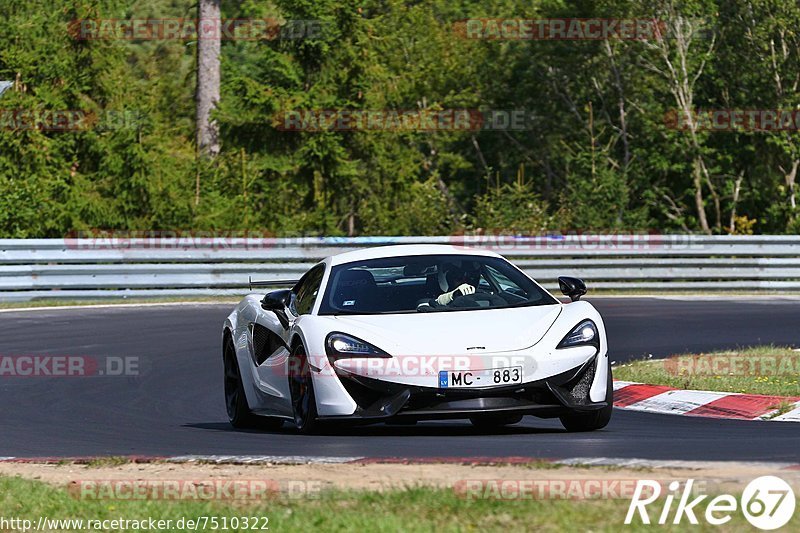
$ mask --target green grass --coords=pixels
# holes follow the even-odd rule
[[[29,301],[14,301],[6,302],[0,301],[0,309],[29,308],[37,308],[61,306],[79,306],[152,303],[207,303],[236,304],[241,298],[236,296],[165,296],[163,297],[144,297],[93,299],[75,299],[71,300],[53,299],[44,299]],[[698,296],[697,291],[671,291],[598,289],[594,289],[585,298],[609,296],[625,296],[634,297],[660,295],[665,296]],[[708,296],[749,296],[758,295],[762,296],[775,295],[788,296],[786,295],[800,296],[800,292],[772,291],[747,292],[739,291],[718,291],[701,294]],[[565,299],[557,290],[552,293],[563,300]],[[243,289],[241,294],[242,298],[248,291]]]
[[[90,468],[99,468],[119,466],[129,464],[133,462],[131,458],[122,456],[105,456],[91,459],[85,464]]]
[[[178,296],[173,297],[131,298],[120,298],[73,300],[45,299],[19,302],[14,301],[8,302],[0,302],[0,309],[33,308],[40,308],[64,306],[118,305],[121,304],[146,304],[169,303],[203,303],[236,304],[241,298],[233,296],[198,296],[194,297]],[[249,292],[246,290],[242,290],[242,297]]]
[[[615,289],[593,288],[590,281],[587,280],[589,291],[583,299],[588,299],[594,296],[687,296],[695,297],[710,296],[718,297],[723,296],[737,297],[742,296],[800,296],[800,291],[794,290],[733,290],[724,289],[712,290],[707,289],[700,292],[696,290],[671,289],[667,288],[661,289]],[[560,292],[556,289],[550,292],[557,296],[560,296]]]
[[[203,516],[226,517],[263,516],[269,517],[269,531],[361,531],[365,532],[494,531],[620,531],[649,531],[654,526],[645,526],[636,522],[631,526],[623,526],[629,502],[625,499],[611,500],[527,500],[521,501],[467,500],[448,489],[413,488],[384,492],[323,492],[318,499],[277,499],[256,504],[152,501],[97,501],[76,499],[64,490],[40,482],[0,476],[0,517],[29,519],[36,523],[40,516],[56,519],[173,519],[196,519]],[[726,525],[725,531],[744,531],[749,529],[741,513],[734,513],[732,521]],[[692,527],[692,531],[717,531],[721,529],[704,524],[698,505],[698,516],[702,525]],[[657,526],[660,531],[681,531],[688,527],[684,524],[676,527]],[[794,519],[787,527],[797,530],[800,525],[800,514],[796,513]],[[656,520],[660,508],[652,507],[651,519]]]
[[[800,396],[800,352],[787,347],[769,345],[729,351],[681,355],[661,360],[652,359],[636,361],[614,367],[615,379],[688,389],[794,397]],[[790,402],[784,402],[783,408],[787,409]]]

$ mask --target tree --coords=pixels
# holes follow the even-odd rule
[[[211,115],[220,99],[220,61],[221,39],[220,0],[199,0],[198,7],[197,79],[196,108],[197,149],[200,155],[215,158],[220,153],[219,130],[218,125]],[[199,171],[196,180],[195,204],[199,204],[200,188]]]
[[[673,2],[669,0],[663,12],[667,27],[664,35],[647,45],[657,51],[661,65],[645,61],[643,65],[660,75],[674,98],[681,121],[685,126],[687,134],[686,140],[692,159],[692,174],[694,189],[695,206],[702,231],[710,235],[711,229],[706,212],[704,190],[707,187],[714,201],[716,216],[716,230],[721,229],[721,218],[718,194],[712,181],[701,131],[701,126],[696,119],[696,85],[713,53],[716,42],[715,35],[706,43],[697,44],[698,22],[689,18],[678,10]]]

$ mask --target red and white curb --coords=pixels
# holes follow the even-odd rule
[[[165,458],[165,462],[186,463],[202,463],[225,464],[231,463],[242,464],[340,464],[355,463],[364,458],[362,457],[305,456],[262,456],[264,455],[250,456],[216,455],[185,455]]]
[[[745,420],[762,420],[792,422],[800,422],[800,397],[784,397],[708,391],[682,390],[666,386],[652,385],[623,381],[614,381],[614,405],[619,408],[654,413]],[[776,406],[789,401],[795,405],[787,412],[780,414]]]
[[[560,459],[523,456],[479,456],[469,457],[451,456],[429,457],[363,457],[299,456],[236,455],[184,455],[171,457],[159,456],[125,456],[131,463],[157,463],[235,465],[275,465],[338,464],[348,465],[391,464],[415,465],[444,464],[475,466],[528,465],[542,463],[575,467],[612,466],[626,468],[633,468],[709,469],[719,467],[728,467],[732,464],[756,468],[771,468],[783,470],[800,471],[800,464],[787,462],[708,461],[686,460],[658,460],[638,458],[592,457],[577,457]],[[61,464],[65,463],[86,464],[103,459],[103,457],[26,457],[0,457],[0,463]]]

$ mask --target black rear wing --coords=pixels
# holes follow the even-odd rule
[[[253,280],[252,277],[249,277],[249,287],[252,292],[254,287],[282,287],[293,286],[297,284],[299,280],[270,280],[266,281],[260,280]]]

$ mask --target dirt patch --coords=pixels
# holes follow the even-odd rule
[[[765,475],[778,475],[794,486],[800,486],[800,470],[788,470],[777,465],[737,463],[709,463],[698,468],[660,468],[558,467],[535,465],[479,466],[451,464],[322,464],[288,465],[179,464],[158,462],[154,463],[95,466],[72,464],[0,463],[0,475],[15,476],[42,481],[52,485],[67,487],[86,481],[181,481],[204,482],[215,480],[266,480],[278,487],[291,487],[298,484],[312,485],[317,490],[333,489],[379,491],[423,486],[441,488],[463,487],[466,482],[494,482],[501,481],[543,484],[561,482],[580,484],[587,481],[602,481],[606,483],[652,479],[667,483],[672,480],[684,481],[693,478],[705,493],[738,492],[752,479]]]

